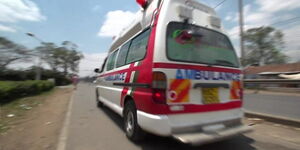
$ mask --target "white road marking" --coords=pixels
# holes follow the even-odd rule
[[[68,105],[68,110],[66,115],[65,118],[63,125],[63,126],[60,133],[61,133],[59,137],[57,148],[57,150],[65,150],[66,148],[66,144],[68,136],[68,130],[70,122],[71,115],[72,109],[74,98],[74,93],[76,92],[73,92]]]

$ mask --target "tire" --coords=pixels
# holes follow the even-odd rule
[[[145,138],[146,134],[139,126],[137,123],[136,107],[135,106],[134,101],[130,100],[125,104],[124,119],[124,128],[126,135],[131,141],[136,142],[143,140]]]
[[[97,88],[96,89],[96,99],[97,107],[101,108],[102,107],[104,106],[103,101],[102,103],[99,99],[99,94]]]

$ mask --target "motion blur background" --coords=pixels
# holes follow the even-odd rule
[[[244,23],[244,56],[241,60],[244,73],[244,95],[243,102],[246,115],[245,120],[248,125],[255,126],[255,131],[221,143],[192,148],[175,142],[171,139],[154,136],[142,144],[131,143],[127,140],[123,130],[123,119],[108,109],[97,109],[95,105],[96,94],[93,82],[96,77],[95,68],[100,68],[114,37],[134,20],[137,12],[141,9],[135,0],[0,0],[0,149],[55,149],[59,136],[69,149],[137,149],[234,149],[242,150],[265,149],[299,150],[300,144],[300,100],[300,0],[196,0],[215,9],[236,50],[237,54],[241,59],[240,30],[240,11],[243,7]],[[71,86],[70,82],[79,80],[76,75],[89,82],[80,82],[77,91],[75,82]],[[69,129],[68,140],[64,137],[65,132],[60,132],[61,129]],[[70,124],[63,122],[65,112],[70,120]],[[238,4],[243,1],[243,5]]]

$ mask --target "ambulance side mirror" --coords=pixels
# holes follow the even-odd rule
[[[100,73],[100,69],[99,68],[95,68],[94,71],[96,73]]]
[[[105,65],[107,60],[107,56],[104,60],[103,65],[102,63],[101,69],[97,68],[94,69],[94,72],[97,73],[102,73],[104,70]]]

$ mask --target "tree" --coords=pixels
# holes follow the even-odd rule
[[[20,45],[17,44],[3,37],[0,37],[0,54],[1,52],[0,59],[0,69],[1,71],[7,67],[8,65],[13,63],[17,61],[23,60],[23,61],[31,57],[32,53],[31,53],[32,51],[26,49],[24,46]]]
[[[42,45],[35,48],[37,54],[38,53],[40,55],[43,60],[44,61],[49,65],[51,69],[55,72],[58,70],[58,67],[60,63],[56,58],[58,54],[57,53],[55,50],[57,47],[54,43],[42,43]]]
[[[252,28],[247,30],[244,36],[245,42],[246,53],[245,57],[242,61],[243,65],[247,65],[256,64],[260,65],[273,64],[279,64],[286,63],[288,57],[282,53],[282,51],[284,47],[283,36],[284,36],[282,32],[271,27],[263,27],[265,26],[257,28]]]
[[[63,63],[64,74],[67,75],[69,69],[72,72],[78,72],[79,63],[83,56],[79,51],[78,53],[78,46],[75,44],[69,41],[66,41],[62,42],[62,47],[59,48],[66,54],[64,54],[65,56]]]
[[[53,71],[61,71],[65,74],[63,75],[68,75],[69,72],[77,73],[80,60],[83,58],[83,55],[79,52],[77,48],[78,48],[77,45],[69,41],[64,41],[60,47],[58,47],[54,44],[52,43],[43,43],[43,45],[36,48],[38,51],[42,52],[42,56],[44,61],[51,67]]]

